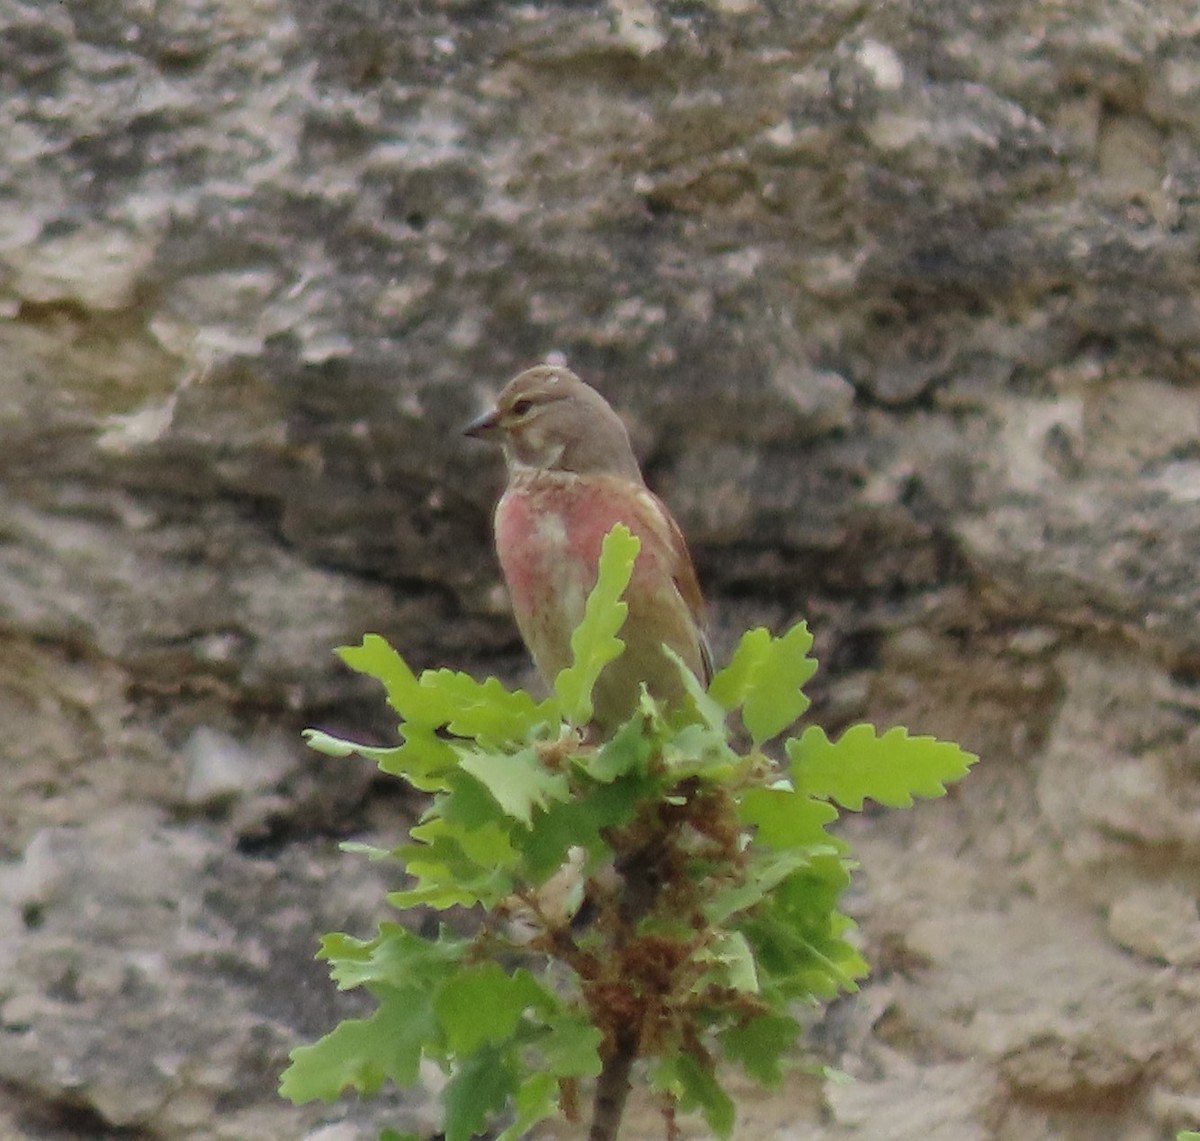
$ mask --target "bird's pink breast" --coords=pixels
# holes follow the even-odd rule
[[[604,536],[621,521],[642,541],[630,583],[623,596],[629,610],[620,633],[625,653],[601,672],[593,692],[594,720],[603,728],[614,729],[635,709],[643,683],[659,699],[674,703],[682,700],[684,687],[675,663],[663,654],[664,643],[672,649],[698,678],[705,674],[702,639],[693,614],[678,588],[673,571],[680,554],[672,544],[676,534],[662,507],[642,485],[616,476],[537,471],[516,473],[498,506],[496,516],[497,549],[509,588],[516,622],[544,680],[550,683],[572,661],[571,636],[584,615],[587,596],[594,585]]]
[[[594,583],[603,539],[616,523],[625,522],[636,534],[642,530],[638,523],[635,498],[639,489],[625,487],[622,481],[538,473],[511,485],[496,508],[497,548],[517,615],[531,615],[545,606],[566,604],[582,613],[582,603]],[[644,540],[635,571],[638,578],[649,571],[654,555]]]

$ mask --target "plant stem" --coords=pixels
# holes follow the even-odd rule
[[[587,1141],[616,1141],[626,1101],[631,1088],[631,1073],[637,1050],[637,1032],[630,1028],[618,1033],[613,1050],[604,1061],[595,1089],[592,1120]]]
[[[669,843],[669,826],[659,819],[648,837],[625,851],[620,843],[615,844],[614,866],[621,883],[616,909],[619,920],[619,933],[614,936],[614,951],[618,951],[635,936],[639,921],[653,910],[661,892],[664,855]],[[631,1085],[632,1070],[638,1054],[642,1028],[640,1017],[612,1029],[612,1049],[604,1059],[596,1084],[588,1141],[616,1141]],[[627,979],[633,994],[642,992],[642,978]]]

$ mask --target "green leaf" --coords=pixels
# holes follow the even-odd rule
[[[647,763],[653,751],[654,742],[646,732],[644,724],[640,718],[634,717],[619,729],[601,748],[594,750],[581,750],[574,759],[577,766],[594,780],[607,783],[632,773],[640,774],[645,772]]]
[[[777,1001],[829,1001],[844,992],[852,993],[858,989],[857,980],[867,975],[867,964],[852,946],[844,941],[835,941],[828,936],[818,943],[805,938],[777,916],[755,918],[745,923],[743,930],[754,949],[760,971],[764,977],[762,988],[764,995],[778,995]]]
[[[424,791],[435,791],[444,787],[444,774],[457,764],[457,756],[450,744],[439,737],[434,729],[410,721],[403,728],[404,743],[398,746],[380,747],[367,746],[338,738],[318,730],[310,729],[304,731],[304,738],[311,748],[326,755],[341,757],[356,754],[375,762],[383,772],[403,778],[415,787]]]
[[[504,827],[514,826],[514,821],[484,784],[461,768],[456,767],[455,771],[447,776],[445,792],[437,797],[423,816],[423,822],[440,817],[465,832],[493,825]],[[496,756],[495,764],[505,764],[508,756],[501,754]]]
[[[382,772],[404,778],[415,787],[427,791],[434,791],[444,786],[443,774],[455,765],[457,759],[453,748],[430,728],[408,722],[404,729],[405,742],[398,746],[377,747],[364,745],[339,738],[315,729],[304,730],[303,735],[309,747],[326,755],[340,757],[356,754],[375,762]]]
[[[749,909],[761,901],[766,893],[764,887],[752,880],[744,883],[735,883],[722,888],[709,896],[702,905],[703,912],[709,923],[715,927],[724,923],[732,916]]]
[[[665,656],[674,663],[680,673],[684,688],[690,699],[694,713],[699,717],[700,723],[724,739],[727,710],[705,690],[700,681],[676,651],[664,642],[662,649]]]
[[[764,627],[751,630],[743,636],[728,665],[715,676],[709,687],[709,695],[728,711],[741,707],[743,722],[754,740],[756,748],[794,723],[808,708],[810,701],[802,692],[802,687],[816,672],[818,662],[807,656],[814,640],[805,623],[800,622],[780,637],[774,639]]]
[[[909,737],[906,728],[896,727],[877,737],[875,727],[862,723],[846,730],[837,742],[832,742],[819,727],[809,727],[800,737],[789,740],[786,746],[791,765],[792,778],[798,792],[831,799],[851,810],[859,810],[867,797],[889,806],[910,807],[914,796],[937,797],[944,795],[946,783],[963,777],[978,758],[955,744],[930,737]]]
[[[754,951],[764,992],[776,991],[785,998],[832,998],[840,992],[857,990],[856,980],[866,974],[867,964],[845,936],[855,929],[851,921],[836,911],[836,903],[849,878],[845,863],[836,856],[815,856],[804,866],[781,879],[760,906],[739,917],[737,926],[746,936]]]
[[[653,1082],[657,1088],[674,1096],[683,1112],[701,1111],[710,1129],[721,1139],[730,1137],[735,1123],[736,1113],[733,1101],[718,1083],[709,1061],[702,1062],[689,1053],[679,1052],[663,1062],[653,1073]]]
[[[822,1065],[810,1070],[805,1067],[805,1071],[817,1074],[834,1086],[849,1086],[854,1085],[856,1080],[851,1074],[829,1065]]]
[[[531,880],[537,884],[558,869],[565,862],[570,847],[581,846],[595,858],[609,850],[603,836],[604,829],[628,823],[633,817],[639,803],[646,797],[650,781],[628,777],[594,788],[579,796],[551,806],[544,812],[536,815],[524,846],[525,870]]]
[[[381,1004],[371,1018],[344,1021],[316,1043],[294,1049],[290,1055],[291,1063],[281,1076],[280,1095],[297,1104],[317,1099],[330,1102],[349,1088],[364,1094],[375,1093],[388,1078],[402,1087],[417,1081],[422,1048],[428,1042],[437,1040],[438,1030],[428,990],[423,987],[396,988],[380,986],[373,989]]]
[[[357,841],[343,841],[338,844],[339,850],[347,853],[365,855],[372,861],[393,860],[397,858],[394,849],[387,849]]]
[[[829,835],[824,829],[837,818],[837,811],[829,803],[784,787],[757,787],[747,788],[739,797],[739,813],[743,822],[756,828],[756,840],[775,849],[788,849],[818,845],[833,845],[842,849],[845,843]]]
[[[486,1047],[462,1060],[441,1095],[445,1113],[445,1141],[470,1141],[484,1131],[490,1116],[501,1112],[518,1091],[519,1083],[511,1051]]]
[[[522,854],[520,849],[514,846],[508,830],[492,823],[488,823],[479,827],[465,831],[458,836],[458,840],[466,856],[482,868],[510,869],[516,865]]]
[[[407,721],[402,728],[403,744],[381,754],[377,759],[381,771],[402,778],[421,791],[438,791],[446,787],[447,776],[455,767],[458,759],[454,748],[438,735],[438,730]]]
[[[520,852],[513,839],[514,823],[512,819],[491,793],[476,778],[458,770],[448,778],[449,791],[437,798],[424,815],[422,823],[410,830],[410,837],[433,845],[441,836],[456,844],[463,856],[482,869],[510,868],[520,859]],[[397,854],[403,856],[406,850],[400,848]]]
[[[550,1016],[546,1022],[547,1033],[535,1041],[546,1069],[556,1077],[584,1077],[597,1075],[601,1069],[599,1050],[603,1037],[601,1030],[582,1014],[565,1011]]]
[[[460,758],[460,768],[483,784],[507,814],[527,827],[531,824],[535,808],[545,809],[550,803],[568,799],[570,792],[568,781],[562,773],[552,772],[543,764],[535,749],[527,748],[513,754],[470,753]]]
[[[845,860],[832,855],[814,855],[803,867],[774,884],[773,901],[779,907],[789,913],[794,922],[806,926],[814,924],[823,929],[833,914],[840,896],[850,882],[849,867]],[[783,861],[790,853],[784,853],[779,859]]]
[[[356,754],[380,763],[383,759],[389,759],[397,751],[396,747],[374,747],[364,745],[337,737],[320,730],[309,728],[302,731],[302,736],[309,748],[326,755],[336,757],[344,757]]]
[[[391,647],[385,639],[376,634],[366,634],[359,646],[338,648],[337,653],[350,668],[374,678],[384,686],[388,702],[403,721],[434,728],[440,725],[437,710],[430,711],[426,696],[421,691],[418,680],[399,653]]]
[[[487,885],[477,883],[465,884],[454,884],[446,874],[444,868],[439,867],[436,875],[430,875],[427,866],[410,865],[408,871],[419,878],[418,885],[410,889],[392,892],[386,896],[387,901],[398,910],[404,911],[419,906],[426,906],[442,911],[458,907],[472,907],[486,900],[493,901],[504,896],[507,892],[487,890]]]
[[[592,692],[601,671],[624,651],[624,643],[616,636],[624,623],[628,608],[621,598],[630,581],[640,542],[625,525],[617,523],[605,537],[599,560],[597,581],[586,602],[585,616],[571,637],[572,665],[560,671],[553,685],[564,717],[574,726],[586,725],[593,715]]]
[[[522,741],[538,726],[559,719],[553,701],[538,703],[524,690],[510,691],[493,676],[480,683],[466,673],[444,669],[423,671],[418,686],[424,697],[423,715],[444,726],[454,736],[474,739],[486,747],[498,747],[505,744]]]
[[[753,952],[744,935],[740,932],[719,931],[714,933],[710,943],[696,952],[693,959],[698,963],[709,965],[692,989],[701,994],[706,986],[715,986],[751,994],[759,992],[759,984]]]
[[[404,909],[420,903],[442,909],[458,905],[469,906],[479,902],[491,906],[512,892],[512,878],[503,866],[479,863],[468,854],[463,845],[464,832],[443,819],[435,817],[409,831],[416,843],[396,848],[396,856],[405,863],[407,873],[417,881],[416,887],[388,895],[394,906]]]
[[[698,722],[682,726],[669,740],[663,742],[662,753],[664,762],[676,780],[697,776],[710,781],[718,781],[728,778],[739,765],[739,757],[728,745],[724,727],[714,728]]]
[[[324,937],[317,957],[331,962],[331,975],[341,990],[366,984],[381,983],[401,988],[419,985],[430,987],[454,969],[468,943],[449,935],[443,928],[436,941],[423,938],[398,923],[379,924],[379,934],[372,940],[360,940],[342,933],[332,933]]]
[[[748,871],[754,882],[767,893],[774,891],[779,885],[799,872],[819,875],[824,867],[821,857],[830,855],[835,849],[807,847],[798,849],[789,849],[778,852],[768,849],[758,851],[753,854]],[[848,879],[844,872],[842,878],[830,885],[827,910],[831,909]]]
[[[515,1119],[498,1137],[495,1141],[521,1141],[535,1125],[553,1115],[558,1109],[558,1080],[551,1073],[529,1073],[522,1079],[514,1099]]]
[[[801,1029],[796,1020],[787,1014],[768,1013],[754,1017],[749,1021],[727,1029],[720,1034],[719,1039],[726,1057],[741,1066],[748,1075],[762,1084],[770,1086],[776,1085],[782,1080],[781,1061],[794,1047]]]
[[[444,983],[435,1001],[435,1009],[451,1050],[460,1056],[472,1053],[485,1044],[497,1044],[511,1039],[522,1015],[527,1008],[554,1009],[558,1002],[526,970],[520,969],[509,976],[495,961],[461,969]]]

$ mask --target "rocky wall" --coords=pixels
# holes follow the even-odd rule
[[[375,695],[337,665],[330,648],[378,630],[418,665],[450,665],[530,680],[491,555],[487,521],[500,478],[495,458],[456,430],[512,372],[555,353],[628,414],[650,481],[675,509],[692,543],[722,650],[749,624],[810,620],[822,662],[813,714],[832,729],[862,718],[958,738],[984,760],[948,800],[847,823],[864,868],[850,899],[876,975],[812,1027],[811,1047],[858,1079],[845,1087],[797,1076],[769,1098],[746,1098],[743,1138],[1162,1141],[1200,1122],[1200,23],[1194,0],[912,0],[902,3],[769,0],[159,0],[0,0],[0,1117],[2,1137],[353,1140],[386,1123],[424,1129],[428,1095],[294,1109],[273,1093],[288,1050],[354,1009],[311,960],[321,931],[371,929],[381,874],[336,851],[339,837],[395,838],[419,805],[353,765],[305,754],[302,726],[388,735]],[[649,1108],[629,1137],[661,1135]]]

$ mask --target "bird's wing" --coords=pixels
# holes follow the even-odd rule
[[[699,633],[699,645],[704,671],[703,683],[706,687],[715,672],[711,650],[707,638],[707,609],[686,541],[679,526],[662,500],[648,490],[644,493],[649,499],[644,519],[659,535],[668,554],[670,573],[675,586],[693,618]]]

